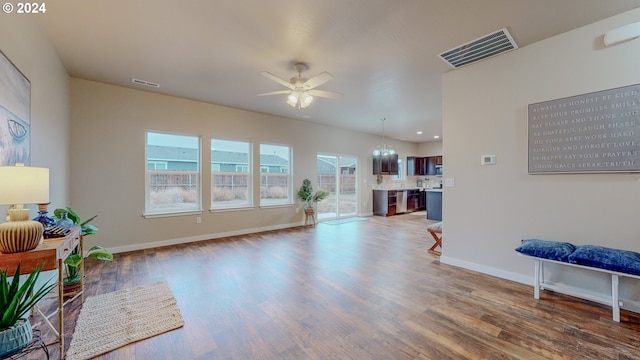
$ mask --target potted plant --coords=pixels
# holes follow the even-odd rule
[[[322,190],[318,190],[314,192],[312,185],[310,180],[304,178],[302,185],[298,191],[296,196],[306,205],[304,210],[307,218],[311,217],[315,225],[315,209],[314,207],[316,203],[323,200],[331,194],[329,192]]]
[[[80,287],[80,280],[79,267],[83,260],[78,247],[76,246],[70,255],[64,260],[65,268],[65,277],[63,281],[64,287],[64,293],[65,297],[73,296],[77,293]],[[55,219],[60,219],[67,218],[72,224],[72,226],[81,226],[81,237],[95,235],[99,229],[95,226],[89,223],[99,215],[96,215],[87,220],[82,221],[77,213],[68,207],[65,209],[56,209],[54,213]],[[90,248],[83,257],[107,261],[113,260],[113,256],[108,250],[101,246],[96,245]]]
[[[53,288],[56,284],[49,281],[36,289],[36,285],[42,266],[37,267],[20,286],[20,263],[16,269],[11,281],[8,280],[8,269],[0,270],[0,357],[3,358],[10,354],[16,353],[30,344],[33,336],[30,322],[24,315]]]

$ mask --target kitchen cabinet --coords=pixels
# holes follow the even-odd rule
[[[390,216],[404,213],[408,213],[425,209],[425,200],[426,192],[419,189],[404,189],[400,190],[373,190],[373,215]]]
[[[443,157],[441,156],[433,156],[427,158],[426,173],[425,175],[442,175],[441,170],[443,163]]]
[[[441,175],[441,171],[437,169],[442,167],[443,160],[442,156],[421,157],[413,156],[409,156],[407,159],[407,176],[437,175]]]
[[[407,158],[407,176],[418,176],[427,174],[427,157],[421,157],[411,156]]]
[[[419,199],[419,203],[418,210],[426,210],[426,191],[421,191],[420,194]]]
[[[387,216],[391,216],[396,214],[397,199],[397,190],[373,190],[373,214],[376,215]]]
[[[442,221],[442,191],[426,191],[427,195],[426,194],[426,199],[427,219],[431,220],[435,220]]]
[[[412,212],[420,210],[424,210],[424,202],[425,192],[418,189],[413,189],[411,190],[407,190],[407,212]]]
[[[373,155],[373,175],[398,175],[398,154],[393,154],[384,156],[382,155],[377,156]]]

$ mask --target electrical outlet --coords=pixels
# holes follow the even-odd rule
[[[299,207],[296,207],[295,212],[298,213],[299,213],[300,209]]]
[[[199,224],[203,221],[202,220],[201,216],[197,216],[196,219],[196,223]]]

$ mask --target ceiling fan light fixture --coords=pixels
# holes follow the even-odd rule
[[[305,91],[294,91],[288,95],[286,103],[295,108],[302,109],[306,108],[311,104],[313,100],[313,96],[309,94]]]
[[[288,95],[286,103],[295,108],[298,107],[298,103],[299,99],[298,92],[292,92],[292,93]]]
[[[311,105],[315,97],[338,98],[344,94],[326,90],[316,90],[315,88],[322,85],[334,77],[325,71],[308,79],[302,76],[302,72],[308,70],[308,66],[304,63],[299,62],[294,65],[295,70],[298,72],[298,76],[294,77],[287,81],[276,76],[267,71],[263,71],[262,75],[288,88],[290,90],[274,91],[258,94],[259,96],[287,94],[286,103],[297,109],[303,109]]]
[[[313,100],[313,96],[305,92],[301,97],[301,102],[303,106],[307,106],[311,104]]]

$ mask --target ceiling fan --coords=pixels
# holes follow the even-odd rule
[[[299,62],[294,65],[295,70],[299,73],[297,77],[293,77],[288,81],[282,79],[266,71],[262,71],[262,75],[288,88],[289,90],[274,91],[265,93],[257,94],[257,96],[262,96],[288,94],[286,103],[295,108],[302,109],[306,108],[312,103],[314,96],[330,98],[340,98],[343,94],[337,92],[314,89],[330,80],[334,77],[326,71],[308,79],[301,76],[302,72],[308,70],[308,66],[304,63]]]

